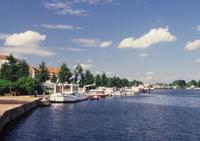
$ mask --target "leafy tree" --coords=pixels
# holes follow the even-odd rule
[[[189,87],[193,86],[196,87],[197,86],[197,82],[195,80],[191,80],[191,81],[187,83],[188,88]]]
[[[2,94],[9,92],[10,90],[10,86],[11,82],[8,80],[1,80],[0,78],[0,95],[4,95]]]
[[[124,87],[129,87],[130,86],[129,81],[129,80],[124,78],[124,79],[121,80],[121,86]]]
[[[83,79],[84,85],[93,84],[94,82],[94,77],[92,73],[88,70],[87,69],[84,75],[84,81]]]
[[[16,59],[12,56],[14,55],[10,55],[7,57],[8,63],[4,63],[2,66],[1,71],[1,78],[6,80],[10,80],[10,81],[14,82],[18,79],[17,72],[18,72],[17,63]]]
[[[200,87],[200,79],[197,83],[197,86]]]
[[[105,73],[104,72],[101,76],[102,86],[108,86],[108,79]]]
[[[30,94],[34,94],[37,90],[38,94],[41,94],[43,92],[42,87],[41,88],[40,82],[39,82],[34,79],[30,77],[23,77],[19,79],[16,83],[17,90],[21,95]]]
[[[186,84],[185,80],[176,80],[172,82],[172,86],[174,86],[179,88],[183,88],[187,85]]]
[[[56,77],[55,73],[53,73],[51,80],[52,83],[56,83],[57,81],[57,75]]]
[[[102,81],[100,73],[99,75],[98,73],[95,77],[95,82],[97,87],[102,86]]]
[[[130,82],[131,87],[132,86],[136,86],[143,85],[143,82],[135,80],[134,80]]]
[[[11,80],[11,69],[8,63],[4,63],[1,68],[1,79],[7,80]]]
[[[70,83],[71,74],[70,70],[64,62],[61,66],[61,68],[59,74],[58,73],[59,82],[63,83],[67,82]]]
[[[29,75],[29,67],[25,60],[22,61],[18,63],[20,64],[17,64],[18,69],[17,74],[17,75],[19,78],[22,77],[28,77]]]
[[[45,62],[42,61],[40,65],[39,64],[39,68],[38,81],[41,83],[47,82],[46,81],[48,78],[48,72]]]

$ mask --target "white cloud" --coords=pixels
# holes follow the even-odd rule
[[[38,45],[40,42],[45,40],[46,39],[46,35],[42,35],[38,32],[31,31],[27,31],[23,33],[15,33],[6,38],[5,41],[4,45],[7,46],[32,46],[30,47],[34,46],[38,46]]]
[[[196,28],[197,31],[200,31],[200,26],[199,24]]]
[[[110,47],[112,45],[112,41],[103,41],[96,39],[89,39],[83,38],[80,38],[76,39],[71,40],[75,43],[79,44],[80,46],[95,47],[102,47],[100,48]]]
[[[143,53],[138,56],[140,57],[146,57],[150,55],[147,53]]]
[[[5,40],[8,36],[9,38],[10,34],[4,33],[0,33],[0,40]]]
[[[199,48],[200,48],[200,39],[198,40],[192,41],[187,43],[185,47],[185,49],[189,50],[192,51],[190,50],[195,50]]]
[[[92,65],[90,64],[80,64],[83,69],[83,70],[87,70],[91,69]]]
[[[155,73],[153,72],[146,72],[146,75],[153,75]]]
[[[19,33],[15,33],[9,36],[5,39],[4,45],[5,46],[0,48],[0,52],[4,54],[13,54],[18,56],[25,55],[29,55],[46,56],[51,56],[55,55],[55,53],[50,51],[45,48],[40,46],[40,43],[46,39],[46,35],[43,35],[38,32],[30,31],[25,31],[27,32]]]
[[[156,44],[162,42],[171,42],[176,40],[176,37],[169,32],[168,29],[169,28],[153,28],[155,29],[151,29],[148,33],[145,34],[141,37],[137,39],[136,39],[132,37],[127,38],[123,39],[119,45],[119,48],[145,48],[149,47],[154,44]]]
[[[72,8],[72,5],[69,1],[68,3],[66,2],[67,3],[61,2],[52,2],[50,3],[45,3],[44,6],[45,8],[52,9],[56,10],[56,14],[67,15],[83,16],[86,16],[87,14],[86,10],[80,9],[76,9]]]
[[[79,6],[80,4],[95,5],[110,4],[112,3],[119,4],[118,2],[114,2],[117,0],[69,0],[64,2],[60,0],[57,0],[53,2],[44,3],[44,7],[48,9],[52,9],[56,11],[56,14],[67,15],[83,16],[87,16],[88,15],[87,10],[83,9],[75,8],[73,8]]]
[[[103,48],[110,47],[112,45],[112,41],[105,41],[103,42],[98,46]]]
[[[77,26],[64,24],[41,24],[40,26],[45,28],[54,29],[68,30],[79,30],[83,28]]]

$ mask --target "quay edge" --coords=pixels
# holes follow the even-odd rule
[[[4,112],[0,115],[0,135],[1,135],[4,128],[7,124],[14,120],[18,118],[22,115],[30,111],[39,106],[40,100],[39,98],[33,101],[29,102],[28,102],[24,104],[18,106],[10,109]]]

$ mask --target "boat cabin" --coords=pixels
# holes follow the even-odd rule
[[[79,90],[79,85],[77,84],[54,84],[54,93],[77,93]]]

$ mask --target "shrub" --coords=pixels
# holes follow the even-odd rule
[[[25,95],[29,94],[30,95],[35,94],[36,90],[38,94],[41,94],[43,91],[41,86],[39,82],[36,80],[30,77],[22,77],[24,78],[20,78],[16,83],[16,86],[17,90],[20,94],[21,95]]]

